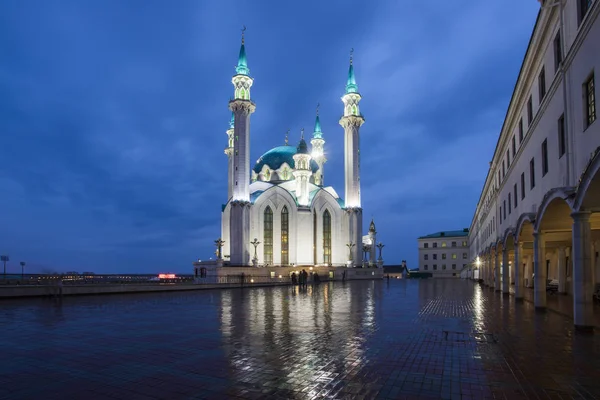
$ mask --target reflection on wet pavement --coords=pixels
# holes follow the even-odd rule
[[[517,399],[522,398],[600,398],[600,336],[574,334],[571,319],[551,312],[535,313],[530,303],[518,303],[466,280],[396,280],[329,283],[307,288],[285,287],[220,290],[196,292],[66,298],[59,303],[48,299],[0,301],[0,326],[3,346],[0,358],[0,398],[15,399],[41,398],[74,399],[114,398],[121,399],[239,399],[386,398],[455,398],[472,399],[495,398]]]

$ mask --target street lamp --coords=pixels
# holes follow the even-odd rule
[[[220,238],[218,238],[218,239],[214,241],[216,246],[217,246],[217,259],[222,259],[222,247],[225,242]]]
[[[250,243],[254,246],[254,256],[253,261],[255,261],[255,264],[258,260],[257,255],[257,247],[260,243],[257,238],[253,238],[255,239]]]
[[[355,244],[351,242],[345,245],[349,248],[349,261],[353,261],[353,257],[352,250],[355,245]]]
[[[9,256],[7,255],[1,255],[0,257],[0,261],[2,261],[4,265],[4,279],[6,279],[6,264],[9,260]]]
[[[24,278],[24,268],[26,264],[24,261],[21,261],[20,263],[22,270],[22,275],[21,280],[25,279]]]
[[[381,243],[378,243],[376,247],[379,249],[379,260],[382,260],[382,250],[384,246],[385,248],[385,245],[380,242]]]

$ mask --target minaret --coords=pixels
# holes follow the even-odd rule
[[[233,194],[234,178],[233,174],[234,170],[233,160],[234,148],[234,135],[235,117],[232,111],[229,128],[226,132],[228,139],[228,145],[223,152],[228,156],[228,200],[230,200]]]
[[[249,238],[250,226],[249,210],[250,204],[250,193],[249,189],[250,179],[250,116],[255,110],[255,105],[250,99],[250,89],[254,81],[249,75],[249,70],[247,64],[244,39],[245,26],[242,32],[242,37],[236,73],[231,80],[234,86],[234,97],[229,103],[229,109],[233,112],[234,116],[232,193],[230,223],[230,258],[232,266],[243,265],[248,265],[250,261],[250,253],[249,248],[251,239]]]
[[[345,94],[342,98],[344,105],[344,115],[339,122],[344,129],[345,177],[345,205],[348,217],[349,236],[348,241],[355,244],[353,260],[356,265],[360,264],[362,248],[362,214],[360,190],[360,161],[359,138],[359,130],[364,121],[359,109],[359,103],[361,99],[356,82],[353,65],[353,50],[351,50],[348,77]]]
[[[369,261],[369,266],[373,266],[376,265],[376,244],[377,246],[376,239],[376,230],[374,222],[373,218],[370,224],[368,235],[371,242]]]
[[[315,128],[314,126],[313,138],[311,139],[312,151],[312,159],[314,159],[318,165],[319,169],[315,175],[314,183],[319,186],[324,186],[324,164],[327,160],[324,155],[324,147],[325,141],[322,136],[321,126],[319,116],[319,103],[317,106],[316,113]]]
[[[297,148],[297,153],[293,156],[295,167],[293,174],[296,182],[296,195],[299,206],[308,206],[309,202],[309,183],[312,175],[312,171],[310,166],[311,156],[308,151],[307,145],[304,139],[304,130],[302,130],[300,143]]]

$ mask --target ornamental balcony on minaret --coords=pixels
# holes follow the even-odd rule
[[[308,147],[304,139],[304,134],[302,130],[302,136],[299,144],[297,148],[297,153],[293,156],[295,167],[293,174],[296,181],[296,195],[297,201],[300,206],[309,206],[309,183],[312,175],[311,164],[311,156],[308,151]]]

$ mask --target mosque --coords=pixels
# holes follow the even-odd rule
[[[222,207],[221,238],[216,241],[216,267],[331,267],[382,267],[381,250],[383,245],[379,244],[380,254],[376,260],[376,228],[372,220],[367,234],[363,236],[363,218],[361,204],[359,131],[365,120],[360,111],[359,105],[361,98],[356,81],[351,55],[346,87],[342,97],[343,115],[339,121],[344,130],[345,184],[344,198],[340,197],[333,187],[325,185],[326,141],[322,132],[318,108],[309,147],[303,131],[298,145],[289,144],[287,135],[285,145],[275,147],[265,152],[252,167],[250,157],[250,118],[257,108],[250,95],[253,82],[248,65],[243,33],[237,66],[233,77],[234,97],[228,104],[232,114],[227,136],[228,142],[225,152],[228,158],[228,201]],[[198,261],[194,263],[196,272],[211,263]]]

